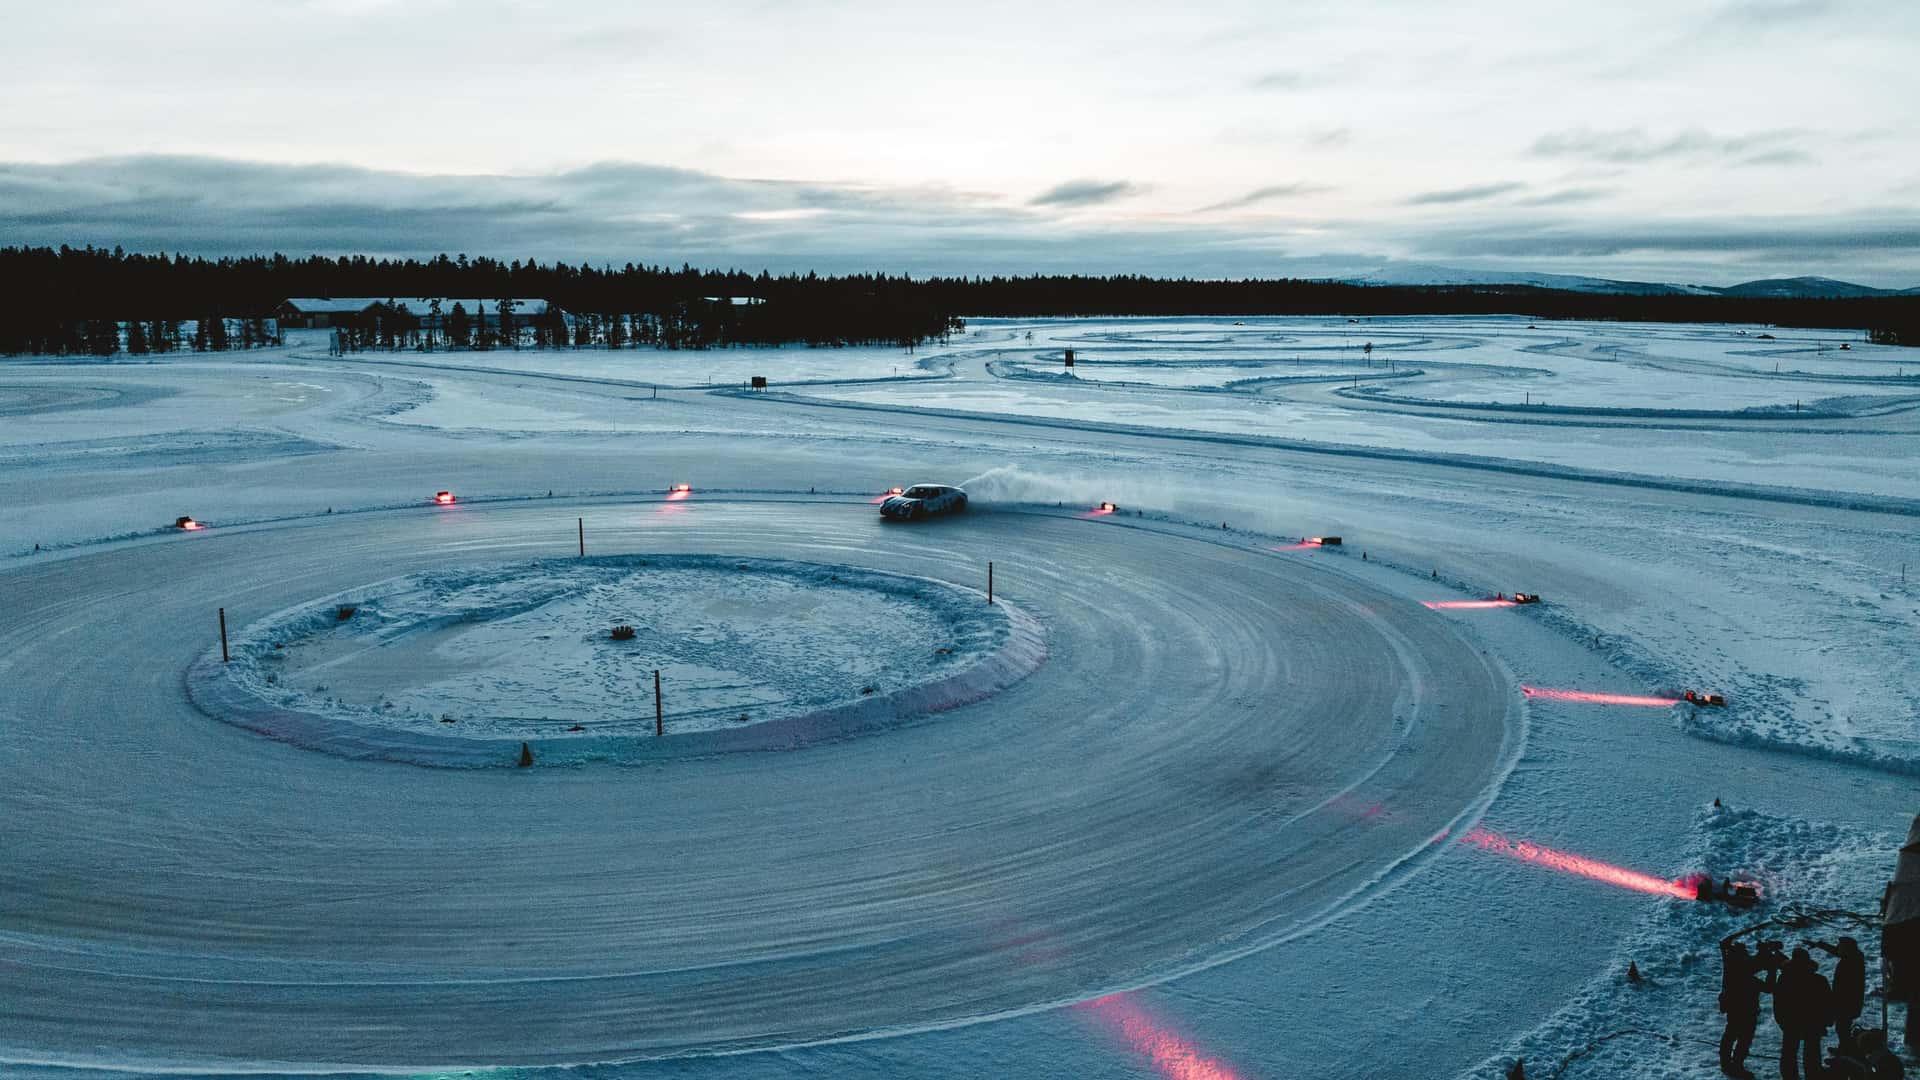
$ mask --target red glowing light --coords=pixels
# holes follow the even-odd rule
[[[1516,606],[1516,602],[1511,600],[1452,600],[1448,601],[1422,601],[1423,605],[1430,609],[1439,610],[1455,610],[1501,608]]]
[[[179,527],[185,531],[197,531],[204,528],[204,524],[190,518],[184,520],[179,523]]]
[[[691,485],[684,483],[671,485],[667,497],[669,501],[677,501],[689,498],[691,493]]]
[[[1118,1034],[1133,1050],[1149,1061],[1160,1074],[1172,1080],[1238,1080],[1238,1074],[1222,1062],[1206,1056],[1192,1043],[1167,1027],[1134,1001],[1129,994],[1119,992],[1077,1006]]]
[[[1695,899],[1697,892],[1697,882],[1693,880],[1669,880],[1525,841],[1515,841],[1480,826],[1459,837],[1460,842],[1536,865],[1645,893],[1681,899]]]
[[[1272,548],[1271,550],[1278,552],[1286,552],[1317,548],[1322,546],[1318,538],[1307,538],[1295,544]]]
[[[1681,703],[1679,698],[1663,696],[1617,694],[1524,686],[1520,687],[1526,697],[1569,702],[1652,707],[1666,707]]]
[[[449,491],[443,490],[437,492],[434,497],[434,503],[442,505],[452,504],[457,501],[455,495]]]
[[[897,486],[888,489],[885,495],[892,496],[899,496],[903,494],[903,488]]]

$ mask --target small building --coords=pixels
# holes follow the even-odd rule
[[[423,329],[440,328],[430,315],[436,298],[420,297],[304,297],[285,299],[275,312],[282,328],[326,328],[352,325],[370,308],[377,304],[393,308],[405,307],[409,313],[420,320]],[[451,315],[456,302],[464,308],[473,326],[497,325],[500,299],[438,298],[442,319]],[[514,319],[520,323],[546,315],[552,306],[546,300],[515,298],[509,300]]]

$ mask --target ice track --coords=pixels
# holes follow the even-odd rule
[[[1519,700],[1504,672],[1439,617],[1343,574],[1337,556],[1242,546],[1192,530],[1047,513],[986,513],[925,528],[882,528],[865,502],[735,500],[508,505],[344,515],[143,542],[8,571],[0,627],[0,810],[10,855],[0,867],[0,996],[11,1004],[0,1060],[203,1070],[605,1062],[813,1042],[968,1022],[1091,997],[1210,965],[1310,927],[1374,894],[1481,810],[1520,749]],[[237,625],[312,598],[417,569],[566,553],[576,511],[588,515],[594,552],[708,552],[846,563],[976,585],[993,558],[1000,590],[1047,626],[1047,665],[996,698],[901,728],[785,752],[738,753],[649,765],[462,771],[340,759],[275,742],[202,716],[185,699],[182,672],[214,639],[216,605]]]

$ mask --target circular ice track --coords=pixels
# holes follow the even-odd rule
[[[1517,746],[1517,700],[1503,675],[1435,615],[1351,581],[1325,555],[1233,547],[1190,533],[1052,515],[986,512],[922,527],[884,528],[864,504],[700,502],[586,506],[590,551],[704,552],[842,563],[977,586],[994,559],[999,590],[1047,627],[1048,663],[993,699],[869,738],[642,765],[443,771],[319,755],[208,719],[187,702],[182,674],[213,638],[217,605],[237,624],[369,581],[456,564],[565,554],[576,509],[521,505],[359,515],[171,538],[8,571],[0,626],[0,973],[0,1059],[219,1069],[599,1062],[782,1045],[964,1022],[1065,1002],[1178,974],[1307,929],[1394,879],[1436,834],[1483,807]]]

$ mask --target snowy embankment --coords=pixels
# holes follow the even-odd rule
[[[240,631],[227,664],[211,651],[188,672],[189,693],[209,715],[297,744],[347,756],[455,766],[510,766],[524,740],[546,762],[647,760],[729,750],[779,748],[837,737],[978,701],[1030,673],[1046,656],[1039,625],[1005,602],[989,606],[978,593],[933,580],[835,565],[706,556],[653,555],[550,560],[429,573],[383,582],[278,613]],[[652,674],[657,670],[664,685],[664,728],[672,738],[656,742]]]
[[[1720,940],[1744,930],[1763,928],[1742,938],[1750,945],[1761,938],[1782,940],[1787,951],[1815,940],[1831,943],[1841,935],[1855,936],[1867,956],[1868,996],[1861,1027],[1880,1027],[1878,905],[1885,882],[1890,879],[1902,835],[1771,817],[1753,811],[1729,808],[1705,810],[1696,828],[1692,856],[1696,867],[1717,877],[1758,882],[1765,898],[1759,907],[1744,912],[1724,904],[1672,899],[1660,901],[1624,939],[1609,968],[1555,1016],[1464,1075],[1473,1078],[1503,1078],[1516,1058],[1524,1060],[1527,1076],[1536,1080],[1633,1077],[1637,1080],[1705,1080],[1720,1076],[1716,1050],[1724,1019],[1716,1009],[1721,980]],[[1748,1067],[1764,1076],[1778,1052],[1779,1032],[1765,1003]],[[1814,949],[1824,973],[1831,976],[1833,960]],[[1626,978],[1631,963],[1643,978],[1637,986]],[[1903,1014],[1895,1004],[1893,1015],[1896,1032]]]

